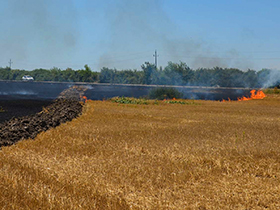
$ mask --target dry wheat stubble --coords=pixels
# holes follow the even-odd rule
[[[263,100],[224,103],[208,101],[202,101],[199,106],[172,104],[148,105],[120,105],[109,102],[87,102],[83,115],[73,121],[41,134],[33,141],[29,140],[21,142],[14,146],[3,148],[0,154],[1,179],[0,190],[0,206],[17,209],[34,209],[40,207],[44,209],[88,209],[92,208],[101,209],[165,209],[263,209],[267,208],[274,209],[280,208],[279,196],[280,192],[279,118],[280,114],[278,98],[269,97]]]

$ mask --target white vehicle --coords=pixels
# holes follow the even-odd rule
[[[32,81],[35,79],[33,77],[28,75],[24,75],[22,78],[22,80],[27,81]]]

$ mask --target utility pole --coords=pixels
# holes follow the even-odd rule
[[[13,62],[12,63],[11,58],[9,62],[8,61],[9,65],[10,70],[11,68],[11,66]]]
[[[155,65],[157,69],[157,57],[158,59],[159,55],[157,55],[157,50],[155,50],[155,54],[153,55],[155,58]]]

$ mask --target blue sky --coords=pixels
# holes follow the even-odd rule
[[[75,69],[81,69],[86,63],[95,71],[99,71],[103,66],[120,69],[139,69],[145,61],[154,62],[153,54],[156,48],[159,55],[158,62],[159,66],[166,66],[168,61],[178,62],[182,61],[187,63],[191,68],[210,67],[218,66],[239,68],[243,70],[251,69],[258,70],[263,68],[280,69],[280,44],[279,39],[280,1],[264,0],[238,0],[226,1],[216,0],[210,1],[202,0],[190,1],[176,0],[170,1],[164,0],[39,0],[1,0],[0,19],[1,30],[0,37],[0,66],[4,67],[8,65],[9,58],[13,60],[12,68],[32,70],[36,68],[48,68],[56,67],[64,69],[68,67]]]

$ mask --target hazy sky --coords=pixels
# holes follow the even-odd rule
[[[0,67],[8,66],[9,58],[13,61],[12,68],[32,70],[36,68],[50,68],[54,67],[80,69],[87,63],[95,71],[99,71],[102,66],[120,69],[139,69],[145,61],[154,62],[153,54],[156,48],[159,55],[158,62],[159,66],[166,66],[168,61],[178,62],[182,61],[187,63],[192,68],[220,66],[225,67],[234,67],[246,70],[250,68],[256,70],[264,68],[280,69],[280,43],[279,39],[280,29],[280,1],[271,0],[182,0],[34,0],[0,0],[1,4],[0,11]]]

